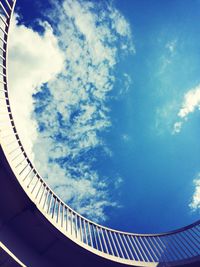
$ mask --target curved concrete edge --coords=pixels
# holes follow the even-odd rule
[[[115,257],[111,257],[107,259],[103,255],[95,253],[69,238],[58,229],[44,216],[33,202],[32,202],[18,182],[10,167],[0,147],[0,179],[1,183],[0,192],[0,203],[5,203],[0,206],[0,241],[17,258],[22,265],[20,266],[47,267],[57,267],[66,266],[65,262],[70,261],[70,266],[79,267],[95,267],[130,266],[130,262],[125,260],[117,263]],[[136,262],[132,262],[131,266],[157,266],[157,264],[151,263],[150,265],[145,263]]]
[[[26,184],[23,183],[19,177],[16,177],[16,174],[13,173],[12,163],[13,162],[9,161],[5,154],[3,149],[4,157],[5,157],[4,161],[4,164],[7,164],[6,169],[11,169],[9,170],[10,174],[12,171],[13,175],[13,177],[22,189],[27,197],[31,202],[34,207],[38,209],[38,213],[41,213],[45,219],[46,220],[48,220],[50,224],[62,234],[64,238],[67,238],[72,242],[83,248],[84,250],[94,254],[107,260],[111,261],[115,264],[119,263],[128,266],[149,267],[147,266],[155,267],[159,264],[155,262],[147,262],[137,261],[125,259],[107,254],[96,249],[95,249],[88,245],[83,243],[82,241],[75,238],[70,233],[66,232],[64,228],[59,224],[55,223],[55,219],[52,219],[51,215],[44,211],[41,204],[39,204],[35,201],[34,197],[26,187]]]
[[[61,226],[52,214],[53,213],[49,212],[51,208],[51,204],[48,205],[47,211],[42,207],[41,203],[38,203],[32,193],[28,188],[22,181],[22,177],[17,173],[15,164],[10,156],[10,151],[7,151],[6,146],[2,144],[4,148],[5,155],[9,163],[9,168],[11,168],[13,172],[14,177],[19,183],[23,189],[23,191],[26,195],[30,201],[30,207],[33,207],[34,212],[40,217],[42,216],[43,223],[47,224],[47,220],[51,225],[51,232],[58,230],[59,233],[62,234],[65,239],[71,242],[71,246],[78,246],[78,250],[84,249],[84,255],[90,252],[90,257],[95,257],[102,258],[102,260],[108,260],[106,264],[112,265],[112,262],[116,266],[119,264],[123,264],[128,266],[156,266],[159,264],[156,262],[151,262],[148,257],[147,261],[137,261],[123,258],[118,256],[110,255],[108,252],[106,253],[85,243],[81,238],[74,237],[73,235],[66,231],[65,227],[61,227]],[[66,204],[66,209],[70,210],[71,221],[75,219],[73,219],[74,214],[83,220],[84,220],[84,223],[92,224],[96,227],[104,230],[113,232],[123,235],[128,233],[113,230],[94,223],[90,221],[78,214],[72,210]],[[51,200],[54,199],[54,206],[56,205],[56,201],[59,201],[59,203],[63,203],[46,184],[44,188],[48,188],[46,192],[50,193]],[[45,183],[28,159],[26,157],[28,164],[32,165],[32,169],[37,176],[37,182]],[[168,235],[182,231],[182,230],[187,228],[191,226],[188,226],[181,229],[164,234],[159,234],[156,236]],[[16,139],[22,154],[26,155],[20,140],[16,137]],[[17,134],[13,119],[12,119],[11,127],[14,135],[17,136]],[[177,266],[176,262],[172,263],[168,262],[163,265],[164,266]],[[7,96],[6,104],[6,108],[10,108],[9,100]],[[135,236],[144,237],[149,237],[155,235],[140,235],[135,234]],[[5,81],[6,93],[7,91],[7,84],[6,71],[5,74]],[[33,238],[31,230],[29,231],[29,235]],[[23,215],[23,211],[21,211],[20,216]],[[7,57],[7,50],[6,48],[6,59]],[[104,235],[102,231],[102,236],[104,239]],[[87,237],[87,232],[84,237],[88,238]],[[5,64],[5,71],[6,69],[6,62]],[[46,206],[46,199],[44,203]],[[12,114],[9,119],[11,120]],[[22,222],[22,226],[25,221]],[[183,261],[187,263],[187,260]],[[78,227],[76,230],[79,231]],[[32,217],[33,221],[35,219]],[[48,239],[48,236],[45,237]],[[152,255],[149,256],[152,258]]]
[[[0,248],[12,259],[11,262],[12,260],[12,265],[14,266],[18,266],[25,267],[27,266],[23,264],[10,250],[1,242],[0,243]],[[1,267],[3,265],[2,263]]]
[[[154,263],[150,262],[146,263],[142,262],[132,262],[125,260],[120,262],[116,262],[116,257],[105,258],[105,255],[98,254],[92,249],[88,250],[88,246],[85,247],[64,234],[59,229],[55,227],[53,222],[46,217],[46,214],[42,214],[38,208],[23,189],[16,178],[2,150],[0,148],[0,171],[1,175],[6,172],[5,177],[1,176],[0,199],[0,203],[4,203],[0,208],[0,220],[1,224],[0,231],[0,241],[5,244],[20,261],[25,264],[21,266],[46,267],[57,267],[66,266],[65,263],[68,259],[70,263],[70,267],[103,267],[111,267],[134,266],[143,267],[147,266],[151,267],[160,266],[197,266],[199,265],[194,265],[196,261],[200,262],[199,257],[184,262],[164,263]],[[35,229],[35,224],[37,227],[37,232]],[[1,213],[3,209],[5,213]],[[34,239],[34,247],[32,244]],[[55,248],[59,246],[59,250]],[[2,218],[3,214],[5,218]]]
[[[107,259],[103,256],[99,254],[98,255],[91,250],[89,252],[88,247],[85,248],[64,235],[60,230],[54,227],[54,224],[43,215],[34,203],[30,199],[20,185],[2,152],[0,154],[1,164],[4,166],[0,168],[1,173],[6,172],[5,180],[1,179],[1,184],[5,185],[5,182],[10,185],[5,186],[6,190],[2,190],[0,186],[1,203],[9,203],[0,208],[2,209],[9,210],[9,214],[6,213],[9,218],[2,218],[2,211],[0,214],[0,220],[2,223],[0,230],[0,238],[1,242],[5,242],[7,246],[18,259],[26,265],[23,266],[44,267],[57,267],[66,266],[65,263],[68,259],[70,263],[70,267],[74,266],[75,267],[113,267],[134,266],[143,267],[147,266],[151,267],[160,266],[184,266],[191,266],[198,258],[193,259],[188,262],[164,263],[150,263],[136,262],[125,261],[117,262],[115,257]],[[37,231],[35,230],[35,226],[37,226]],[[34,246],[32,245],[33,241],[34,239]],[[59,250],[55,248],[59,246]],[[10,194],[7,193],[11,190]],[[32,264],[28,261],[31,260]]]

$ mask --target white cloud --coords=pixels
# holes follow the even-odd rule
[[[173,64],[176,55],[177,45],[177,41],[176,39],[168,41],[164,46],[164,48],[163,52],[159,58],[159,65],[157,74],[158,76],[163,75],[165,76],[166,74]]]
[[[194,88],[190,89],[184,96],[184,99],[179,110],[177,115],[179,119],[179,121],[174,124],[174,130],[173,128],[174,133],[179,133],[181,130],[183,124],[188,118],[189,114],[193,113],[196,109],[200,109],[200,85],[199,85]]]
[[[117,176],[115,180],[114,185],[115,188],[119,188],[123,182],[123,178],[119,176]]]
[[[122,134],[122,139],[125,143],[126,142],[130,141],[130,136],[126,134]]]
[[[109,14],[111,21],[113,30],[115,30],[120,36],[129,37],[131,36],[131,33],[130,26],[126,19],[122,16],[118,10],[114,9],[111,7],[109,7],[110,12]],[[134,47],[131,47],[132,51],[134,51]],[[122,49],[123,47],[123,45],[127,45],[126,44],[122,44]]]
[[[177,122],[174,124],[173,131],[172,133],[175,134],[180,132],[182,127],[182,122]]]
[[[118,95],[116,95],[116,98],[118,98],[118,97],[123,95],[124,96],[126,95],[129,90],[132,83],[132,79],[130,75],[126,73],[123,73],[123,74],[120,81],[117,82],[120,82],[120,89]]]
[[[170,53],[174,53],[177,46],[177,40],[173,40],[168,42],[167,43],[165,47],[169,50]]]
[[[48,82],[56,77],[56,76],[61,70],[63,66],[63,57],[57,43],[57,40],[53,34],[51,26],[45,22],[43,25],[45,34],[41,35],[31,29],[26,27],[23,25],[17,25],[17,16],[14,14],[11,25],[10,31],[8,68],[9,70],[8,76],[10,77],[9,82],[10,95],[12,108],[19,135],[23,137],[23,143],[30,157],[33,158],[34,156],[32,152],[33,144],[37,137],[37,133],[36,128],[37,126],[35,121],[31,119],[31,113],[33,110],[33,103],[32,94],[44,83]]]
[[[192,113],[197,109],[200,109],[200,85],[199,85],[190,90],[184,95],[184,99],[180,108],[177,115],[179,119],[179,121],[175,122],[173,128],[173,133],[176,134],[180,133],[182,129],[184,122],[188,120],[188,116]],[[195,211],[196,210],[200,208],[200,173],[194,181],[195,191],[193,195],[191,203],[189,205],[190,208]]]
[[[200,173],[194,181],[195,191],[193,195],[191,203],[190,202],[189,206],[193,211],[197,211],[195,210],[200,209]]]
[[[177,99],[174,99],[167,102],[163,105],[162,106],[157,108],[155,114],[155,120],[154,129],[156,130],[156,134],[161,135],[165,134],[167,132],[170,134],[174,134],[179,130],[180,126],[178,122],[176,123],[173,122],[176,120],[177,103]]]
[[[109,117],[109,110],[106,104],[108,94],[113,88],[115,79],[114,72],[115,66],[119,60],[120,54],[134,52],[130,28],[124,17],[111,5],[97,16],[97,6],[94,2],[65,0],[61,9],[57,2],[53,2],[54,8],[49,16],[49,23],[43,22],[44,34],[42,35],[22,25],[16,25],[16,19],[13,27],[12,38],[16,38],[14,43],[10,42],[10,59],[12,70],[10,74],[12,78],[11,91],[12,101],[15,107],[17,129],[21,129],[22,140],[26,143],[30,142],[27,146],[34,159],[36,167],[60,197],[78,211],[96,220],[104,220],[106,216],[104,210],[106,206],[116,206],[116,203],[112,203],[107,192],[108,181],[100,177],[97,171],[92,168],[92,164],[95,159],[94,155],[90,152],[94,149],[101,149],[109,156],[113,155],[98,134],[108,128],[111,124]],[[19,103],[24,97],[24,104]],[[26,43],[21,43],[21,38]],[[30,109],[34,110],[31,115]],[[127,47],[126,52],[123,47]],[[23,55],[24,51],[28,54]]]
[[[182,118],[186,118],[190,112],[191,113],[195,111],[194,110],[197,108],[200,108],[200,85],[198,85],[198,86],[192,89],[186,93],[184,97],[184,101],[182,106],[178,114],[179,117]]]

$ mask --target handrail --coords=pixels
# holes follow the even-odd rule
[[[15,6],[16,0],[0,0],[0,95],[0,140],[2,148],[11,167],[14,174],[28,196],[35,204],[42,214],[58,229],[66,236],[79,245],[94,253],[111,260],[129,265],[146,266],[157,266],[158,263],[168,264],[168,266],[175,266],[176,263],[190,261],[200,256],[200,220],[188,226],[169,232],[157,234],[142,234],[123,232],[102,226],[84,217],[72,209],[58,197],[42,178],[28,157],[24,149],[16,128],[12,114],[9,99],[7,72],[8,48],[8,42],[10,22],[13,12]]]

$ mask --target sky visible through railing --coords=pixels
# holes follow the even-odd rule
[[[163,2],[154,0],[98,1],[26,1],[21,0],[17,4],[10,36],[9,51],[9,81],[12,107],[17,129],[24,145],[39,172],[60,197],[68,204],[85,216],[114,228],[137,232],[158,232],[177,228],[193,222],[199,218],[200,165],[199,148],[200,144],[198,135],[200,96],[199,38],[200,34],[198,26],[200,3],[196,1],[171,1]]]

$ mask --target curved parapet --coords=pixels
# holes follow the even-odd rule
[[[7,75],[7,47],[10,22],[16,1],[10,0],[0,0],[0,140],[2,148],[9,164],[17,180],[32,202],[36,205],[38,210],[42,213],[49,222],[69,239],[87,250],[108,260],[126,265],[139,266],[180,266],[180,264],[192,263],[200,259],[200,221],[186,227],[170,232],[159,234],[139,234],[123,232],[104,227],[85,218],[72,209],[61,200],[50,188],[39,174],[25,152],[16,129],[11,110],[9,98]]]
[[[25,267],[25,265],[10,251],[5,245],[0,242],[0,266],[4,267],[5,266],[15,267],[18,266]]]

